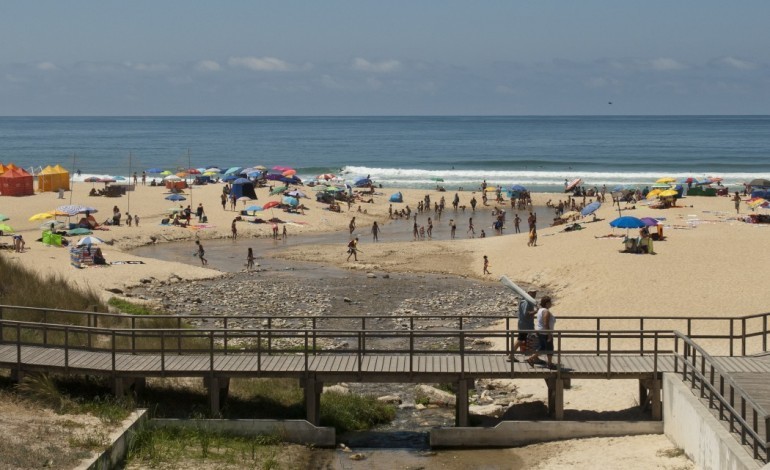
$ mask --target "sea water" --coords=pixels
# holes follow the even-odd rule
[[[124,175],[149,169],[218,168],[283,165],[295,168],[301,178],[310,179],[321,173],[340,174],[350,179],[367,175],[385,187],[434,187],[439,184],[449,190],[476,188],[482,180],[495,185],[521,184],[534,191],[560,189],[566,179],[582,178],[587,186],[646,185],[663,176],[703,179],[710,176],[724,178],[724,185],[739,185],[754,178],[770,178],[770,116],[529,116],[517,117],[475,116],[420,117],[0,117],[0,162],[10,162],[34,171],[53,163],[87,174]]]

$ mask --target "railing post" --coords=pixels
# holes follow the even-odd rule
[[[64,347],[65,359],[64,363],[65,373],[66,375],[68,373],[69,363],[69,327],[65,325],[64,330]]]
[[[746,357],[746,318],[742,316],[741,320],[742,330],[742,351],[741,355]]]
[[[268,353],[272,353],[272,319],[270,316],[268,319]]]
[[[161,363],[161,372],[163,376],[165,373],[165,339],[164,330],[160,330],[160,341]]]
[[[557,349],[556,353],[557,359],[556,365],[557,375],[557,380],[561,380],[561,375],[562,363],[561,359],[562,341],[562,332],[558,330],[557,335]]]
[[[763,331],[762,338],[763,352],[767,352],[767,315],[769,314],[763,314]],[[2,340],[2,332],[0,329],[0,340]],[[2,311],[0,308],[0,319],[2,319],[1,313]]]
[[[365,342],[365,331],[359,331],[358,334],[359,338],[358,343],[358,372],[360,373],[362,370],[363,349]]]
[[[44,326],[43,333],[43,344],[46,345],[48,344],[47,338],[48,334],[47,327]],[[47,313],[48,311],[44,309],[43,311],[42,309],[43,317],[43,324],[46,325],[48,324],[47,317]]]
[[[309,357],[308,350],[309,340],[308,333],[309,333],[306,329],[304,332],[304,369],[306,373],[309,371]]]
[[[213,374],[214,368],[214,331],[210,329],[209,333],[209,337],[210,359],[210,370]]]
[[[513,365],[513,352],[514,354],[513,348],[515,343],[513,337],[510,332],[511,331],[510,324],[510,317],[505,317],[505,329],[508,333],[506,336],[506,347],[505,354],[510,355],[511,361],[510,361]]]
[[[313,339],[312,337],[313,345],[313,349],[315,355],[316,353],[317,348],[316,345],[316,336],[315,332],[317,327],[316,317],[312,317],[312,321]]]
[[[136,341],[135,332],[136,326],[135,322],[136,318],[132,316],[131,319],[131,345],[132,353],[136,355]]]
[[[4,307],[0,306],[0,342],[4,342],[4,330],[5,328],[3,320],[4,320]]]
[[[261,353],[262,349],[261,340],[261,330],[257,330],[257,360],[258,358],[257,367],[257,371],[261,373]]]
[[[182,318],[178,316],[177,321],[177,330],[179,330],[179,333],[177,339],[177,350],[179,355],[181,355],[182,346],[181,343],[182,342],[181,338],[182,322]],[[225,317],[225,328],[228,328],[226,327],[227,321],[227,317]]]
[[[413,373],[414,348],[414,330],[410,328],[409,335],[409,340],[410,338],[409,346],[409,355],[410,359],[409,370],[410,374]]]
[[[644,317],[640,318],[640,348],[641,356],[644,356],[644,341],[645,337],[644,332]]]
[[[611,336],[612,332],[608,330],[607,335],[607,375],[609,379],[609,377],[611,373],[611,358],[612,354],[611,349]]]
[[[21,370],[21,343],[20,326],[17,322],[16,326],[16,330],[17,362],[17,371],[20,372]]]
[[[223,354],[227,356],[228,350],[228,335],[227,322],[227,318],[225,318],[224,321],[223,343]]]
[[[658,380],[658,331],[654,331],[654,341],[653,362],[653,366],[654,380]]]
[[[729,356],[734,356],[734,319],[730,319],[730,327],[729,329],[730,333],[729,352]]]
[[[115,330],[112,330],[111,335],[111,346],[112,352],[111,350],[112,358],[111,356],[112,368],[113,375],[116,371],[116,339]]]
[[[465,340],[465,336],[464,331],[460,331],[460,348],[461,370],[461,379],[463,379],[465,370],[464,371],[465,359],[465,346],[464,348]],[[513,360],[511,360],[511,363],[513,363]]]
[[[596,355],[599,356],[601,348],[600,344],[601,334],[600,332],[601,328],[600,329],[601,319],[597,317],[596,322],[596,332],[597,330],[596,339]]]

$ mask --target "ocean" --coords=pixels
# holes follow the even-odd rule
[[[269,168],[275,165],[294,167],[301,178],[310,179],[320,173],[337,173],[349,178],[368,175],[382,186],[429,188],[439,184],[450,190],[475,188],[484,180],[495,185],[521,184],[533,191],[561,190],[565,179],[582,178],[587,186],[646,185],[661,177],[688,178],[723,177],[723,185],[739,185],[754,178],[770,178],[770,116],[561,116],[497,117],[455,116],[451,117],[0,117],[0,162],[13,164],[37,171],[48,164],[59,164],[70,170],[79,169],[85,175],[123,175],[151,168],[175,169],[264,165]]]

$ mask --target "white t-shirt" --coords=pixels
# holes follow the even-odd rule
[[[544,322],[545,313],[549,310],[545,308],[540,308],[536,314],[535,319],[535,330],[553,330],[555,325],[556,318],[553,314],[549,312],[550,313],[549,318],[549,325],[544,325],[543,320]]]

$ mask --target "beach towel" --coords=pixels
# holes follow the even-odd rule
[[[140,260],[131,260],[127,261],[113,261],[108,264],[115,265],[134,264],[145,264],[145,262]]]

